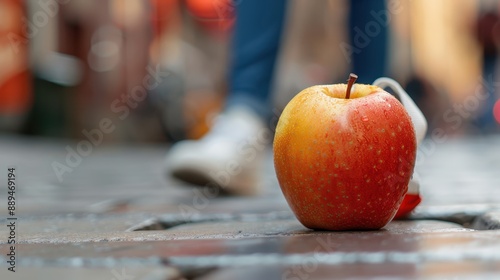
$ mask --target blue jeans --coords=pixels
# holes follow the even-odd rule
[[[287,5],[287,0],[235,0],[236,10],[236,21],[231,50],[229,73],[229,93],[226,107],[237,105],[245,105],[256,111],[260,116],[267,117],[270,113],[270,95],[276,59],[280,45]],[[352,71],[359,76],[358,83],[371,83],[377,78],[385,75],[385,68],[387,56],[387,45],[388,37],[387,26],[380,24],[380,30],[377,35],[369,38],[369,43],[365,46],[352,53]],[[375,21],[371,12],[378,12],[386,9],[385,0],[351,0],[351,6],[349,20],[350,39],[352,43],[356,34],[353,30],[360,30],[364,33],[368,23]],[[339,49],[332,48],[332,51],[341,51]]]

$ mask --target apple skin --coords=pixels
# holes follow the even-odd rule
[[[400,102],[393,96],[376,86],[355,84],[352,89],[350,99],[345,99],[346,84],[315,86],[305,89],[293,98],[285,108],[278,122],[273,146],[275,170],[282,191],[290,207],[300,222],[308,228],[322,230],[373,230],[382,228],[394,217],[408,189],[408,184],[413,172],[416,156],[416,136],[410,117]]]

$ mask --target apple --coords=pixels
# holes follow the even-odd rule
[[[303,90],[288,103],[281,115],[277,125],[273,147],[275,168],[280,187],[290,207],[298,219],[305,227],[321,230],[373,230],[382,228],[395,216],[408,189],[408,185],[415,165],[417,140],[411,118],[401,103],[393,96],[377,86],[361,84],[354,84],[357,76],[351,73],[348,84],[321,85],[313,86]]]

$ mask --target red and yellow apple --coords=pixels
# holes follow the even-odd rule
[[[274,140],[274,161],[277,177],[282,191],[290,207],[300,222],[307,228],[325,230],[369,230],[382,228],[394,217],[408,189],[408,184],[413,172],[416,156],[416,136],[410,117],[401,103],[394,97],[377,86],[361,84],[353,84],[358,76],[351,74],[348,84],[323,85],[313,86],[302,91],[289,102],[279,119]]]

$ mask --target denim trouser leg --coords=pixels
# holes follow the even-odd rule
[[[287,0],[274,0],[270,1],[258,0],[247,1],[235,0],[237,16],[231,51],[231,61],[229,69],[229,94],[226,106],[244,104],[250,107],[263,116],[267,116],[269,112],[269,94],[272,82],[275,63],[280,44],[287,4]],[[385,75],[386,69],[388,34],[388,26],[376,21],[372,13],[379,13],[386,10],[385,0],[351,0],[351,7],[349,19],[349,30],[351,43],[355,47],[359,47],[353,43],[357,30],[361,30],[369,39],[369,43],[360,48],[359,52],[353,52],[351,70],[358,75],[360,83],[371,83],[377,78]],[[373,24],[377,24],[376,29],[371,29]]]
[[[264,117],[268,115],[270,110],[269,101],[269,93],[272,85],[274,68],[276,59],[278,53],[286,10],[287,0],[235,0],[237,15],[231,50],[229,73],[229,93],[226,107],[241,104],[246,105],[253,109],[260,115]]]
[[[361,51],[353,52],[351,70],[360,77],[357,82],[370,84],[376,79],[386,75],[388,35],[388,25],[375,18],[374,13],[383,14],[390,14],[387,10],[385,0],[350,0],[351,6],[349,18],[349,33],[351,45]],[[356,46],[355,36],[363,36],[368,39],[368,44],[364,44],[360,46]]]

